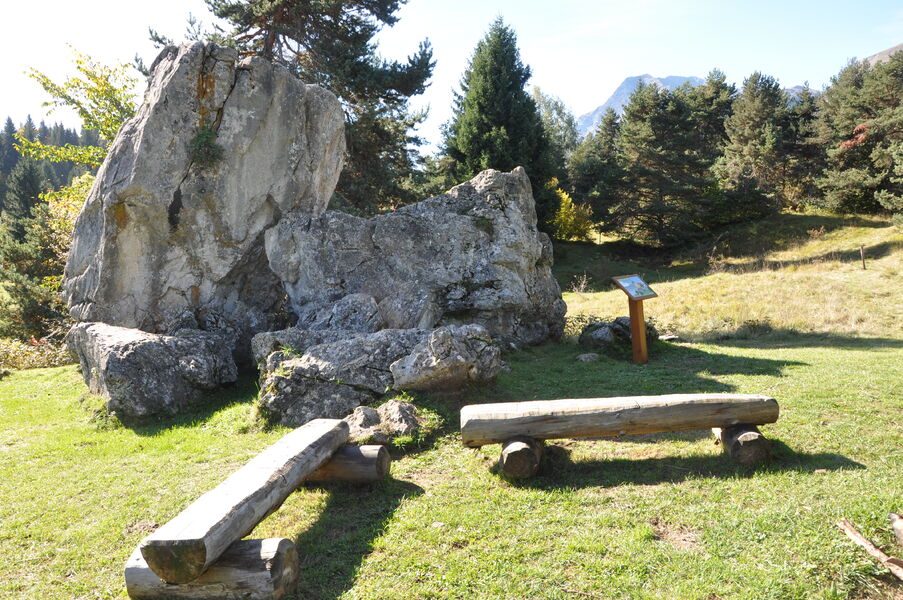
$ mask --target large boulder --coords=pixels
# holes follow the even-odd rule
[[[261,369],[261,389],[257,410],[266,421],[291,426],[299,426],[314,418],[343,418],[359,406],[373,402],[388,392],[398,390],[456,389],[468,383],[491,381],[501,368],[500,351],[482,326],[472,324],[461,326],[446,326],[433,331],[418,329],[387,329],[374,333],[332,330],[322,331],[290,330],[257,334],[252,344]]]
[[[367,323],[382,321],[387,327],[432,329],[443,324],[477,323],[485,327],[494,338],[517,344],[531,344],[562,335],[565,308],[558,285],[551,273],[552,249],[548,236],[536,230],[536,216],[529,178],[521,167],[507,173],[490,170],[436,198],[407,206],[393,212],[366,219],[330,210],[319,216],[303,211],[295,211],[266,232],[266,249],[271,269],[282,279],[296,315],[328,316],[331,308],[348,295],[372,297],[379,309],[378,318],[363,310],[358,320]],[[361,308],[360,301],[351,306]]]
[[[68,347],[78,356],[83,376],[91,391],[107,398],[107,408],[124,421],[174,415],[184,411],[202,398],[203,392],[237,380],[237,369],[228,344],[220,334],[184,328],[173,335],[161,335],[99,323],[79,323],[72,328],[67,337]]]
[[[284,292],[278,277],[267,267],[263,235],[286,213],[316,217],[326,208],[344,163],[344,121],[342,107],[333,94],[317,86],[304,84],[284,68],[258,58],[239,59],[235,50],[210,44],[197,43],[164,49],[153,65],[143,104],[117,135],[76,224],[62,288],[72,315],[77,321],[98,321],[153,332],[167,331],[171,320],[189,310],[202,328],[232,331],[246,352],[250,334],[278,326]]]

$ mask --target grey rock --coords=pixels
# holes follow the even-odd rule
[[[394,389],[417,390],[455,390],[469,383],[487,382],[494,379],[501,368],[500,350],[484,327],[474,324],[459,326],[444,326],[433,331],[406,356],[390,365]]]
[[[305,85],[284,68],[258,58],[239,59],[236,51],[211,44],[197,43],[164,49],[154,64],[142,105],[117,135],[76,223],[62,290],[73,317],[79,321],[98,321],[153,332],[173,330],[169,323],[188,310],[202,328],[234,332],[241,351],[247,352],[251,333],[279,326],[284,292],[278,278],[268,269],[263,236],[285,214],[318,216],[326,207],[342,169],[344,149],[344,119],[341,105],[333,94],[315,85]],[[203,128],[213,129],[223,157],[213,165],[202,165],[193,156],[189,146]]]
[[[299,426],[314,418],[342,418],[359,405],[372,402],[391,389],[393,383],[390,365],[411,352],[426,335],[425,330],[386,330],[369,334],[330,331],[327,335],[339,338],[306,347],[300,354],[277,351],[267,357],[262,374],[261,394],[258,400],[259,412],[267,421],[292,426]],[[263,346],[263,341],[254,344],[258,347]]]
[[[594,362],[598,361],[600,357],[597,353],[584,353],[577,356],[576,360],[583,363],[587,363]]]
[[[231,343],[220,334],[182,328],[176,335],[161,335],[99,323],[81,323],[74,326],[67,336],[67,344],[79,360],[84,378],[91,391],[106,397],[108,409],[125,421],[178,414],[198,402],[204,390],[210,390],[237,380],[237,369],[231,353]]]
[[[334,303],[327,303],[322,306],[307,306],[300,316],[296,327],[309,330],[325,330],[329,329],[370,333],[378,331],[386,327],[378,306],[374,298],[366,294],[357,293],[348,295]]]
[[[319,217],[303,211],[295,211],[266,232],[266,250],[271,268],[283,282],[293,309],[301,316],[353,293],[373,296],[387,327],[429,329],[446,324],[479,323],[497,339],[531,344],[562,335],[566,307],[551,271],[552,251],[548,237],[536,230],[536,213],[529,180],[522,167],[508,173],[489,170],[441,195],[368,220],[329,210]]]
[[[621,316],[609,322],[593,322],[586,325],[582,331],[578,339],[580,346],[590,349],[604,349],[616,344],[621,345],[629,345],[632,340],[629,317]],[[658,334],[652,322],[646,321],[647,342],[658,339]]]
[[[344,419],[349,423],[350,433],[349,440],[355,443],[370,443],[385,444],[400,436],[413,435],[421,428],[415,405],[394,399],[386,402],[377,409],[366,406],[357,407],[352,414]]]

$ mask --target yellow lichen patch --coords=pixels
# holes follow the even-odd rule
[[[215,90],[215,79],[213,73],[206,73],[202,71],[198,77],[197,90],[197,95],[199,102],[199,126],[203,126],[207,121],[208,113],[208,109],[206,105],[208,100],[213,97]]]
[[[121,203],[112,206],[111,210],[113,219],[120,230],[125,228],[129,220],[127,210],[125,205]]]

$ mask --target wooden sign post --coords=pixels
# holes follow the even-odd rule
[[[648,351],[645,320],[643,305],[643,300],[657,297],[657,295],[639,275],[630,275],[613,277],[614,283],[627,294],[629,305],[629,315],[630,319],[633,361],[637,364],[644,364],[648,362]]]

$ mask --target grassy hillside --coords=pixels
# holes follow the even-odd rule
[[[510,368],[495,385],[453,398],[421,397],[416,401],[442,418],[441,431],[407,454],[396,453],[392,480],[361,489],[339,486],[301,490],[253,533],[296,538],[303,558],[298,598],[895,598],[903,589],[839,532],[833,523],[845,516],[883,548],[895,548],[886,513],[903,510],[900,464],[903,454],[903,349],[900,234],[880,221],[787,215],[724,237],[717,246],[665,258],[649,254],[632,263],[618,244],[570,245],[559,250],[558,276],[566,283],[586,271],[588,291],[566,294],[571,310],[611,317],[625,311],[623,294],[609,290],[608,276],[638,271],[650,278],[661,297],[647,303],[648,313],[692,342],[653,344],[650,364],[638,367],[615,355],[587,365],[574,359],[582,351],[570,340],[507,355]],[[16,372],[0,382],[0,592],[0,597],[123,598],[122,566],[136,542],[285,431],[259,431],[251,421],[252,381],[217,396],[205,412],[135,430],[92,419],[75,367]],[[457,431],[457,411],[464,402],[702,391],[729,391],[774,394],[783,408],[780,422],[762,429],[775,443],[774,461],[754,473],[732,465],[704,432],[552,444],[542,475],[526,483],[510,484],[489,471],[500,448],[464,449]],[[865,272],[857,262],[860,242],[872,257]]]

